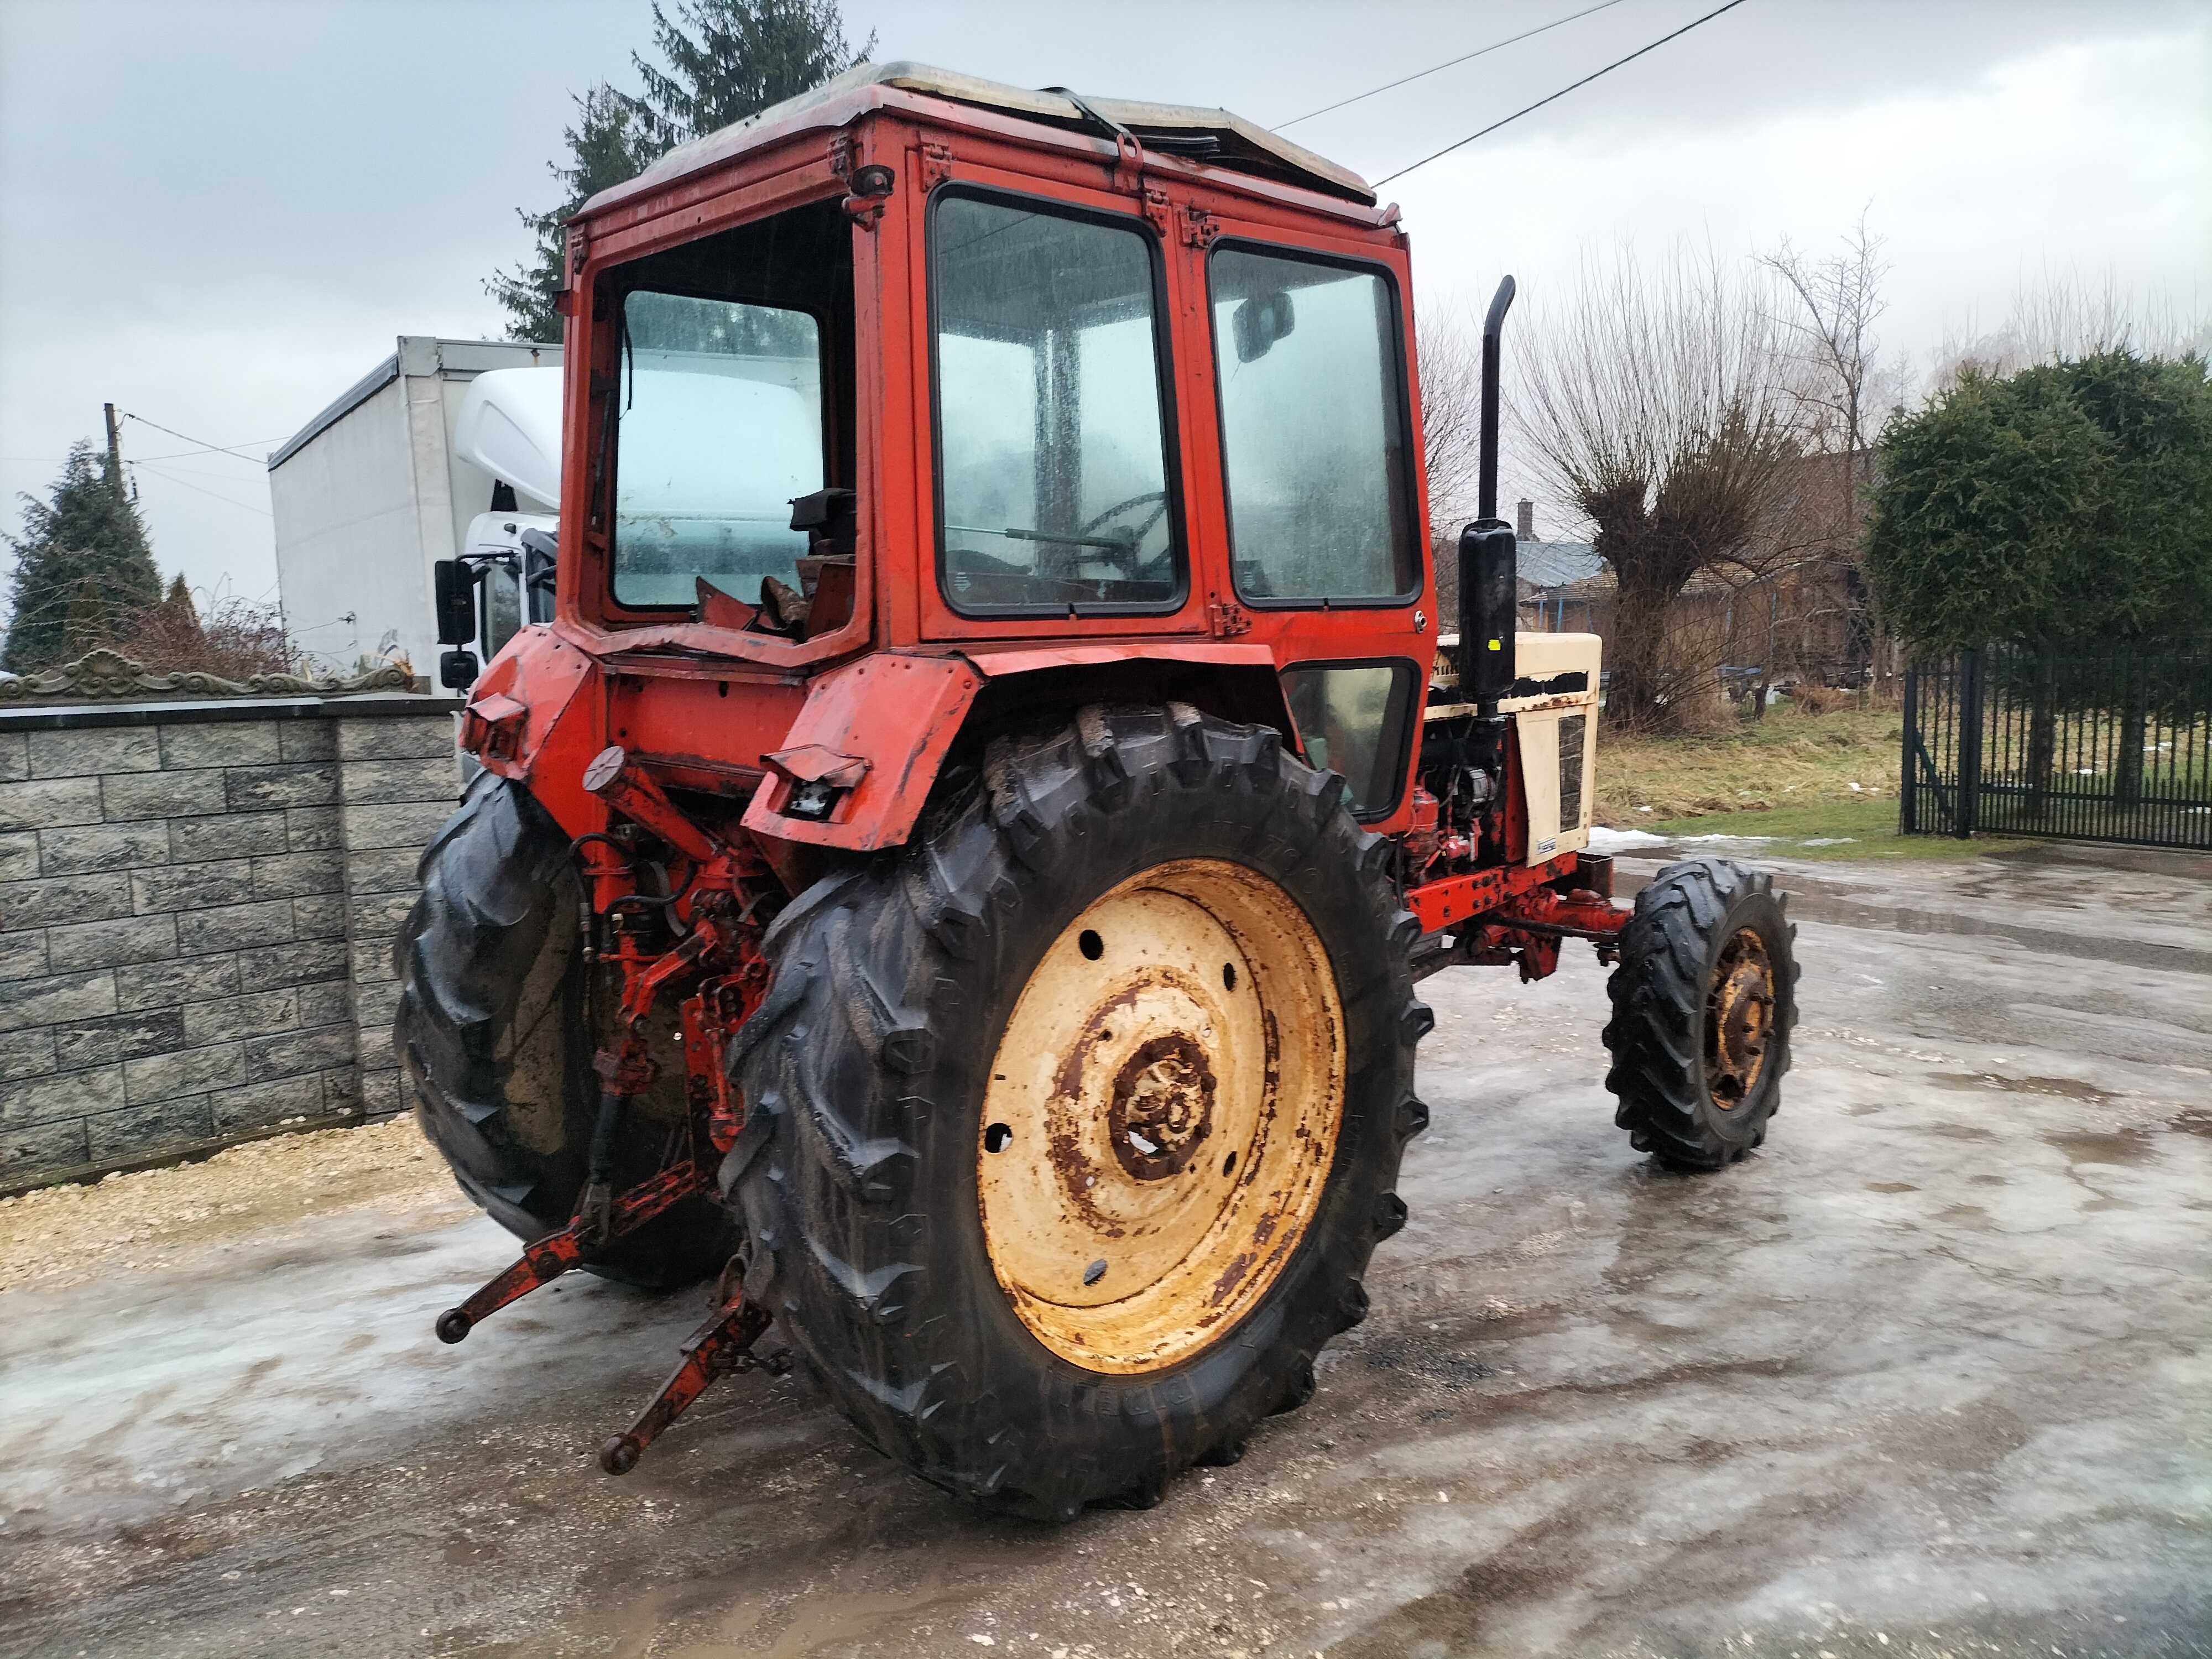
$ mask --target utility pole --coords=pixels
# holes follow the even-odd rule
[[[107,477],[112,488],[120,493],[122,480],[118,419],[115,404],[111,402],[103,404],[107,442]]]

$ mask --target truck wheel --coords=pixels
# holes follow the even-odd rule
[[[1364,1316],[1369,1254],[1406,1216],[1394,1189],[1402,1146],[1428,1118],[1412,1091],[1414,1044],[1432,1022],[1413,996],[1406,957],[1419,928],[1398,906],[1389,846],[1352,820],[1338,780],[1286,757],[1274,731],[1220,723],[1183,707],[1083,711],[1073,727],[991,744],[980,777],[950,781],[902,854],[817,884],[771,928],[772,990],[733,1045],[732,1069],[750,1110],[725,1173],[749,1227],[748,1291],[762,1298],[862,1435],[930,1481],[1000,1510],[1065,1521],[1091,1502],[1153,1503],[1176,1471],[1198,1460],[1233,1461],[1256,1421],[1310,1393],[1315,1352]]]
[[[568,1224],[583,1185],[598,1098],[578,925],[580,888],[565,832],[522,786],[484,773],[426,851],[420,869],[424,887],[394,946],[400,989],[394,1038],[416,1120],[470,1198],[519,1237],[534,1240]],[[616,1240],[586,1266],[599,1275],[652,1288],[681,1284],[720,1269],[738,1247],[735,1223],[720,1206],[702,1197],[688,1200],[636,1232]],[[667,1063],[654,1092],[635,1103],[615,1167],[616,1189],[654,1174],[681,1119],[681,1062],[673,1066],[674,1103],[660,1097],[671,1084]]]
[[[1632,916],[1620,937],[1620,962],[1609,983],[1613,1012],[1603,1037],[1613,1058],[1607,1085],[1620,1099],[1615,1122],[1630,1132],[1632,1146],[1678,1169],[1711,1170],[1734,1161],[1763,1141],[1790,1060],[1790,1034],[1796,1022],[1794,934],[1768,874],[1706,857],[1668,866],[1638,896]]]

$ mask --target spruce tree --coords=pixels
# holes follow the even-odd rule
[[[509,338],[557,342],[562,337],[556,303],[566,246],[564,223],[592,195],[635,175],[666,149],[806,91],[864,59],[875,47],[873,33],[856,52],[848,47],[836,0],[673,0],[673,18],[656,0],[653,9],[654,44],[667,63],[665,70],[631,54],[645,89],[641,96],[623,93],[603,82],[575,100],[578,119],[563,131],[568,160],[548,164],[565,191],[562,204],[544,213],[517,210],[537,240],[532,258],[487,281],[485,289],[507,310]]]
[[[3,537],[16,556],[9,586],[10,623],[0,666],[17,673],[52,665],[115,635],[137,612],[161,600],[162,589],[137,503],[88,441],[73,446],[46,501],[23,495],[21,537]]]
[[[556,304],[566,250],[565,223],[591,196],[635,176],[651,156],[641,149],[629,104],[611,87],[603,82],[574,99],[577,120],[564,130],[568,161],[548,163],[548,170],[562,185],[565,196],[560,205],[541,214],[518,210],[518,216],[537,239],[530,262],[492,276],[484,287],[509,313],[508,337],[514,340],[559,343],[562,326]]]
[[[665,72],[634,52],[631,60],[644,85],[643,96],[623,96],[653,155],[717,130],[811,89],[867,58],[877,43],[873,33],[856,52],[848,46],[839,6],[832,0],[673,0],[674,20],[653,0],[654,44],[670,67]]]

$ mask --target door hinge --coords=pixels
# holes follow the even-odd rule
[[[1228,637],[1249,632],[1252,623],[1251,616],[1235,602],[1214,598],[1208,606],[1212,633],[1217,637]]]
[[[1194,204],[1184,209],[1182,224],[1182,238],[1186,246],[1201,249],[1209,246],[1218,235],[1218,227],[1211,214]]]
[[[1142,191],[1142,210],[1148,220],[1163,237],[1170,234],[1172,213],[1171,205],[1164,191],[1148,186]]]
[[[581,272],[587,260],[589,249],[589,233],[582,225],[571,225],[568,229],[564,258],[561,268],[556,292],[556,308],[566,314],[573,312]]]
[[[940,142],[927,141],[921,146],[923,178],[925,191],[929,191],[951,180],[954,157],[951,147]]]

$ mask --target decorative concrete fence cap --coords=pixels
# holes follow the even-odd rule
[[[408,669],[389,662],[357,676],[314,678],[283,673],[258,673],[240,683],[198,669],[156,672],[115,651],[100,647],[75,661],[26,674],[0,672],[0,705],[106,699],[134,700],[163,696],[202,698],[305,696],[338,696],[380,692],[407,692],[415,690],[415,681]]]

